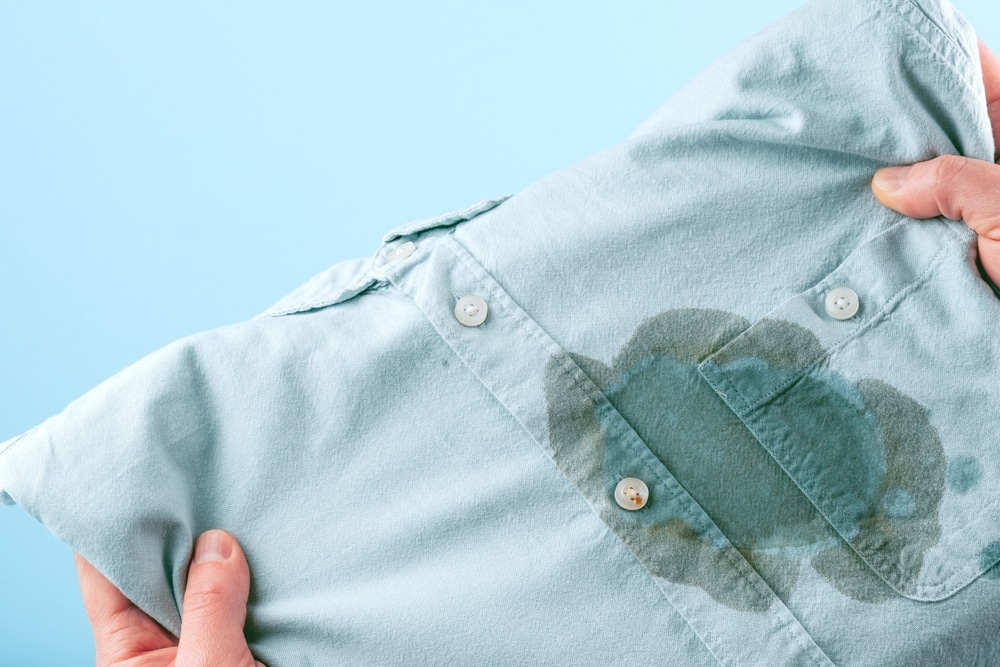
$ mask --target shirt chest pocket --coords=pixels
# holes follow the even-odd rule
[[[863,562],[897,593],[914,600],[935,601],[950,596],[988,571],[1000,558],[1000,489],[1000,437],[1000,391],[996,382],[1000,374],[1000,304],[976,272],[969,252],[973,237],[959,223],[904,221],[862,245],[820,283],[783,303],[701,362],[697,369],[832,528]]]

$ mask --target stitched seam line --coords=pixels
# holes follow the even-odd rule
[[[802,371],[783,382],[778,384],[765,395],[757,399],[755,405],[761,405],[768,403],[778,396],[784,393],[823,360],[828,358],[840,349],[871,328],[893,310],[906,295],[921,286],[942,261],[944,256],[949,249],[949,245],[944,245],[934,256],[920,275],[915,279],[900,289],[884,303],[880,309],[863,323],[844,335],[842,339],[832,344],[830,348],[815,355],[806,362]],[[734,388],[747,405],[754,405],[746,399],[735,384]],[[765,316],[762,320],[770,319],[774,320],[779,318]],[[719,370],[722,374],[728,376],[727,371]],[[825,284],[828,279],[824,279],[819,285]],[[752,332],[753,326],[746,333]]]
[[[944,31],[942,27],[934,20],[913,0],[904,0],[901,4],[893,3],[899,11],[895,15],[899,18],[915,33],[923,39],[939,58],[940,62],[957,74],[959,78],[966,87],[978,96],[979,92],[971,71],[957,69],[951,59],[956,56],[972,69],[976,68],[970,57],[954,38]],[[939,38],[935,40],[929,39],[919,28],[917,24],[922,24]]]

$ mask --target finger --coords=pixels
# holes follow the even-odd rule
[[[149,656],[148,665],[165,664],[169,662],[161,650],[177,646],[177,639],[170,633],[138,608],[92,565],[76,552],[74,556],[85,608],[93,630],[97,664],[117,664],[141,655]]]
[[[879,170],[872,181],[872,191],[882,204],[912,218],[929,218],[941,215],[953,220],[962,220],[979,235],[980,260],[985,271],[996,284],[1000,275],[1000,165],[956,156],[942,156],[932,160],[907,167],[898,167]]]
[[[872,190],[881,203],[907,216],[922,219],[942,215],[953,220],[962,220],[979,235],[1000,240],[1000,165],[983,161],[948,155],[907,167],[896,167],[879,170],[873,179]]]
[[[213,665],[253,665],[254,661],[251,655],[243,632],[250,581],[249,569],[244,555],[236,540],[223,531],[213,530],[205,533],[198,539],[183,600],[183,615],[177,658],[178,667]]]
[[[117,616],[129,609],[132,603],[107,579],[92,565],[79,554],[74,552],[74,559],[78,575],[84,606],[92,627],[96,631],[112,624]]]
[[[1000,57],[996,56],[980,39],[979,50],[988,109],[996,148],[1000,153]]]

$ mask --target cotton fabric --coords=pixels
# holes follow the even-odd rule
[[[814,0],[735,49],[698,76],[617,146],[553,174],[517,194],[390,231],[372,257],[337,263],[254,320],[182,339],[134,364],[31,431],[0,445],[0,499],[20,505],[99,569],[145,612],[176,634],[194,539],[205,530],[221,527],[240,540],[253,574],[246,632],[253,654],[268,665],[612,664],[753,665],[879,665],[1000,664],[1000,500],[999,301],[976,266],[975,235],[958,221],[913,221],[880,206],[868,188],[875,169],[953,153],[991,161],[994,152],[974,31],[945,1],[931,0]],[[650,488],[647,506],[631,513],[613,501],[614,487],[622,477],[641,478]],[[852,288],[862,304],[856,317],[837,321],[825,312],[824,296],[838,286]],[[490,311],[482,326],[466,327],[453,315],[457,300],[471,293],[484,299]],[[415,251],[391,262],[390,251],[410,241]]]

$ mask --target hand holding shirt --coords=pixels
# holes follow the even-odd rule
[[[140,664],[178,667],[265,667],[253,659],[243,632],[250,583],[247,563],[239,545],[223,531],[206,531],[198,540],[186,582],[183,624],[180,637],[174,636],[135,606],[109,581],[77,553],[74,557],[79,576],[83,601],[95,635],[96,667],[136,667]]]
[[[995,289],[1000,283],[1000,184],[1000,166],[984,161],[948,155],[920,164],[881,170],[876,174],[872,189],[882,203],[907,216],[922,219],[943,216],[953,220],[962,220],[978,234],[978,254],[980,263]],[[995,145],[1000,134],[1000,59],[980,41],[979,46],[988,111],[992,126]]]

